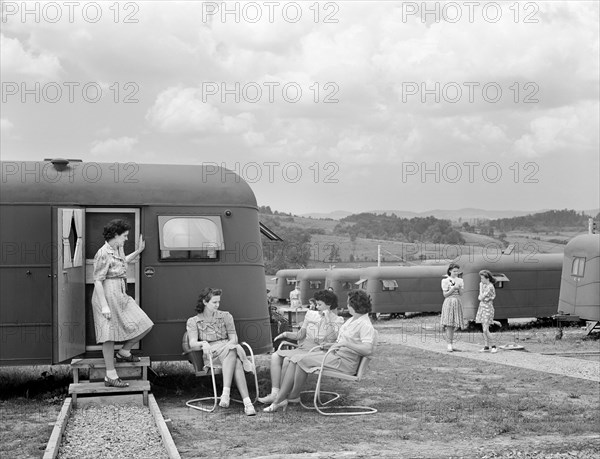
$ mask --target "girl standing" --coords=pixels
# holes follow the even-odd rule
[[[459,278],[460,268],[458,264],[452,263],[448,266],[447,277],[442,279],[441,286],[445,299],[442,306],[441,320],[441,324],[445,331],[448,351],[451,352],[454,350],[452,345],[455,331],[460,328],[464,328],[464,323],[462,307],[462,303],[460,297],[464,288],[464,283],[463,279]]]
[[[486,352],[490,351],[490,345],[492,338],[489,327],[494,321],[494,308],[492,302],[496,295],[494,285],[495,279],[489,270],[481,270],[479,273],[481,281],[479,287],[479,294],[478,299],[480,302],[476,317],[476,323],[481,323],[484,342],[484,346],[479,352]],[[497,352],[496,346],[492,344],[491,351],[493,353]]]

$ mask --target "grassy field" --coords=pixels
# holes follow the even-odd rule
[[[600,444],[600,402],[597,382],[558,376],[541,372],[487,362],[465,359],[394,344],[385,337],[397,333],[397,327],[412,325],[430,326],[440,321],[437,315],[417,315],[411,318],[376,322],[381,342],[366,378],[359,383],[332,380],[326,381],[324,388],[342,393],[344,403],[370,405],[380,410],[377,414],[363,417],[329,418],[294,406],[285,413],[259,414],[252,418],[244,416],[240,404],[208,414],[185,408],[185,400],[210,394],[209,378],[195,378],[187,362],[156,362],[152,365],[158,375],[152,382],[152,388],[165,418],[170,418],[172,435],[182,457],[255,457],[273,454],[284,455],[335,452],[350,454],[354,457],[501,457],[511,451],[524,457],[550,457],[554,454],[574,452],[570,457],[593,457]],[[5,368],[0,370],[1,411],[0,456],[5,457],[40,457],[51,432],[50,422],[55,420],[70,379],[65,367],[55,367],[53,381],[39,376],[47,367],[21,369]],[[598,339],[584,339],[583,331],[576,327],[565,329],[563,340],[555,341],[552,327],[537,327],[533,324],[513,325],[509,330],[496,334],[499,342],[520,342],[531,352],[598,351]],[[259,356],[259,387],[263,395],[269,389],[268,356]]]

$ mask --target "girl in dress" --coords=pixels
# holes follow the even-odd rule
[[[491,350],[489,346],[492,341],[492,336],[489,329],[490,325],[494,322],[494,308],[492,302],[496,295],[494,285],[495,280],[491,272],[487,270],[481,270],[479,273],[481,281],[479,287],[479,294],[478,299],[480,302],[476,317],[476,323],[481,323],[484,342],[484,346],[479,352],[487,352]],[[492,344],[491,351],[493,353],[497,352],[496,346]]]
[[[97,252],[94,259],[94,289],[92,299],[92,304],[96,337],[97,343],[102,343],[102,350],[106,368],[105,385],[115,387],[127,387],[129,384],[121,380],[118,376],[114,365],[115,357],[118,362],[140,362],[139,358],[130,352],[134,345],[138,342],[150,331],[154,324],[146,314],[126,292],[127,270],[127,264],[141,253],[145,247],[145,242],[140,234],[138,249],[126,257],[122,248],[128,237],[130,226],[127,222],[117,219],[109,222],[103,229],[103,235],[106,242]],[[122,348],[114,355],[114,341],[124,342]]]
[[[447,342],[447,348],[449,352],[453,352],[453,340],[455,331],[460,328],[464,328],[464,323],[462,307],[462,303],[460,297],[464,288],[464,283],[463,279],[459,278],[460,268],[458,264],[452,263],[448,267],[447,276],[441,282],[441,286],[445,299],[442,306],[441,321],[441,326],[444,328]]]

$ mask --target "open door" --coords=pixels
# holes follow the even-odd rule
[[[83,257],[85,228],[84,209],[76,207],[67,208],[61,207],[54,209],[53,218],[54,239],[56,246],[53,267],[53,272],[55,291],[53,297],[53,363],[62,362],[85,352],[85,265]]]

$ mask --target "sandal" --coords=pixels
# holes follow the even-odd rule
[[[108,387],[128,387],[129,383],[122,381],[120,378],[112,379],[105,376],[104,381],[105,386]]]
[[[132,354],[128,356],[124,356],[117,352],[115,357],[116,361],[120,363],[123,362],[129,362],[133,363],[136,362],[140,362],[140,358]]]

